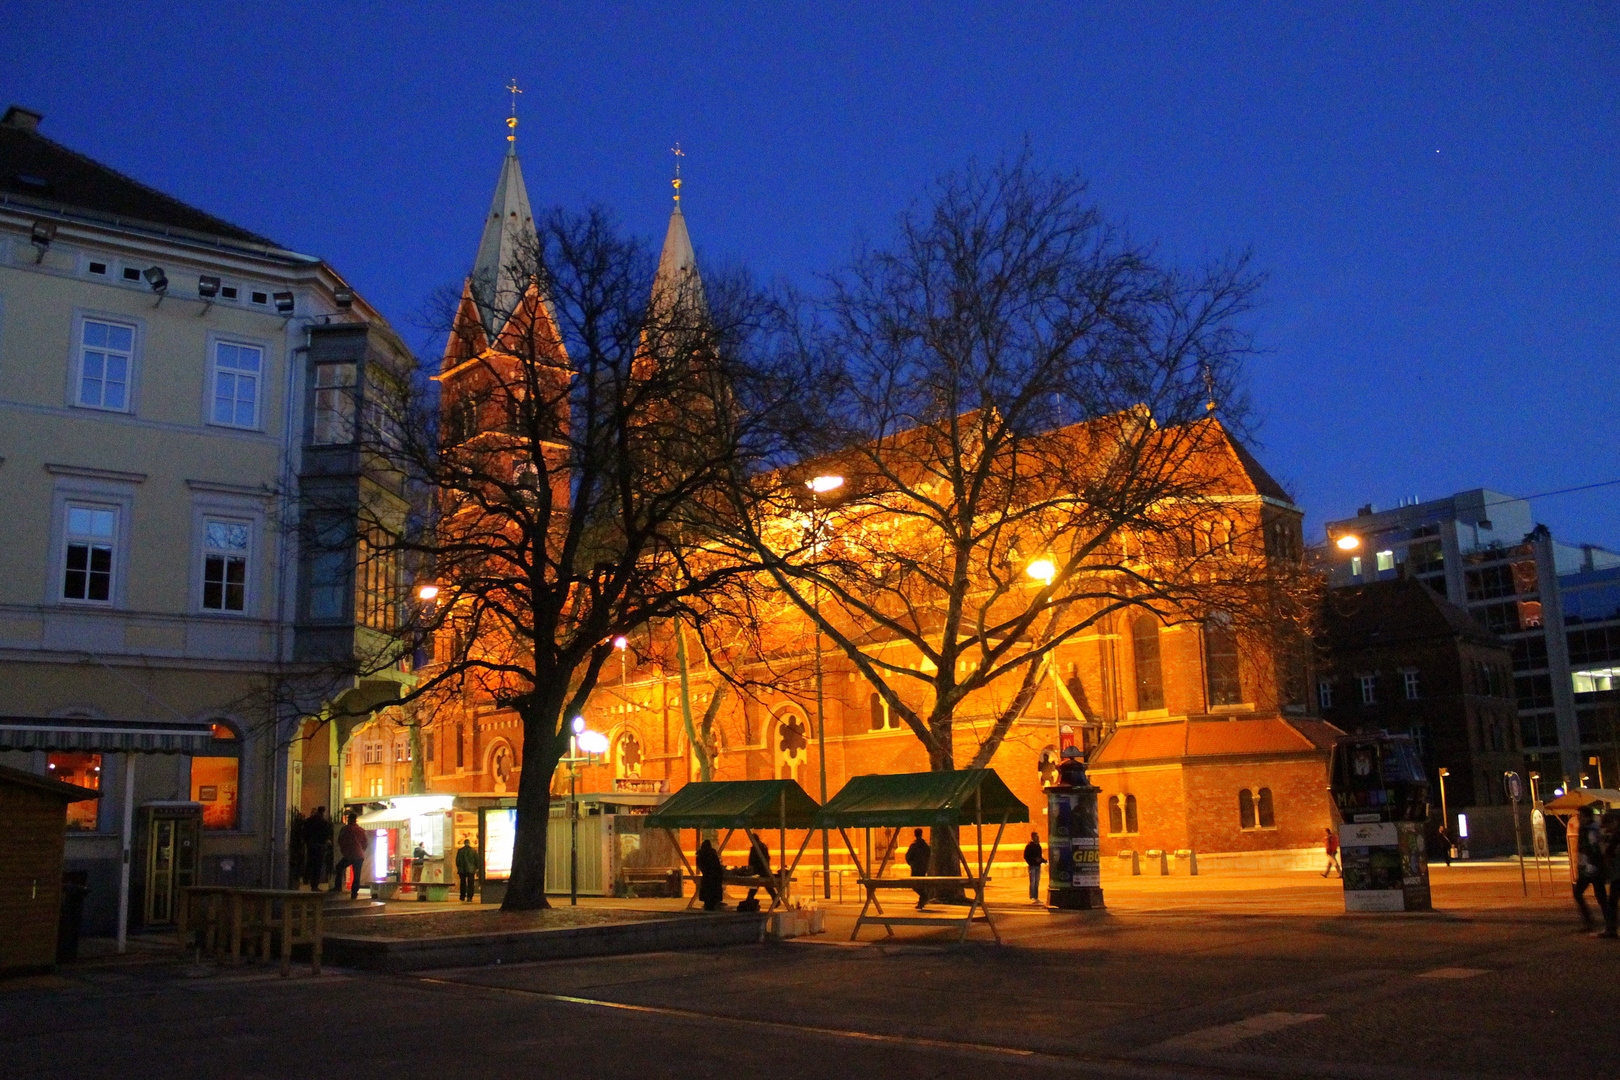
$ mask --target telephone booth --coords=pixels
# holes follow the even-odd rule
[[[185,801],[146,802],[140,809],[138,864],[141,876],[141,922],[149,927],[174,924],[181,888],[200,883],[200,863],[203,808],[202,803]]]

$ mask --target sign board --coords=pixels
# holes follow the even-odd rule
[[[1522,801],[1524,794],[1522,780],[1519,773],[1514,771],[1508,771],[1504,773],[1504,791],[1508,799],[1514,803]]]
[[[1422,822],[1349,822],[1339,827],[1346,911],[1393,911],[1430,910],[1431,902]]]

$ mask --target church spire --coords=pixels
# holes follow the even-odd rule
[[[516,150],[516,98],[519,91],[514,80],[507,88],[512,93],[513,109],[508,119],[508,150],[503,162],[469,282],[488,338],[492,340],[497,336],[521,298],[527,282],[518,280],[523,267],[533,262],[536,243],[533,217]]]
[[[674,202],[653,287],[655,301],[667,297],[678,303],[702,304],[702,289],[694,254],[681,206],[681,194],[680,159],[685,156],[678,143],[672,151],[675,157]]]

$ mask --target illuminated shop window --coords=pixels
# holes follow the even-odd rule
[[[75,753],[51,753],[48,757],[48,773],[51,778],[91,790],[101,790],[102,755],[97,754]],[[97,828],[100,799],[90,799],[67,804],[67,830],[72,831],[93,831]]]
[[[233,830],[239,828],[239,757],[233,756],[200,756],[192,758],[191,771],[191,799],[202,804],[202,825],[207,830]],[[216,742],[236,742],[238,737],[235,731],[226,724],[216,722],[213,726],[213,735]]]

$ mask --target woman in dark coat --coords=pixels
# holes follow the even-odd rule
[[[724,869],[719,856],[710,841],[706,839],[702,843],[696,855],[696,865],[700,878],[697,897],[703,902],[704,909],[710,911],[719,910],[722,906]]]

